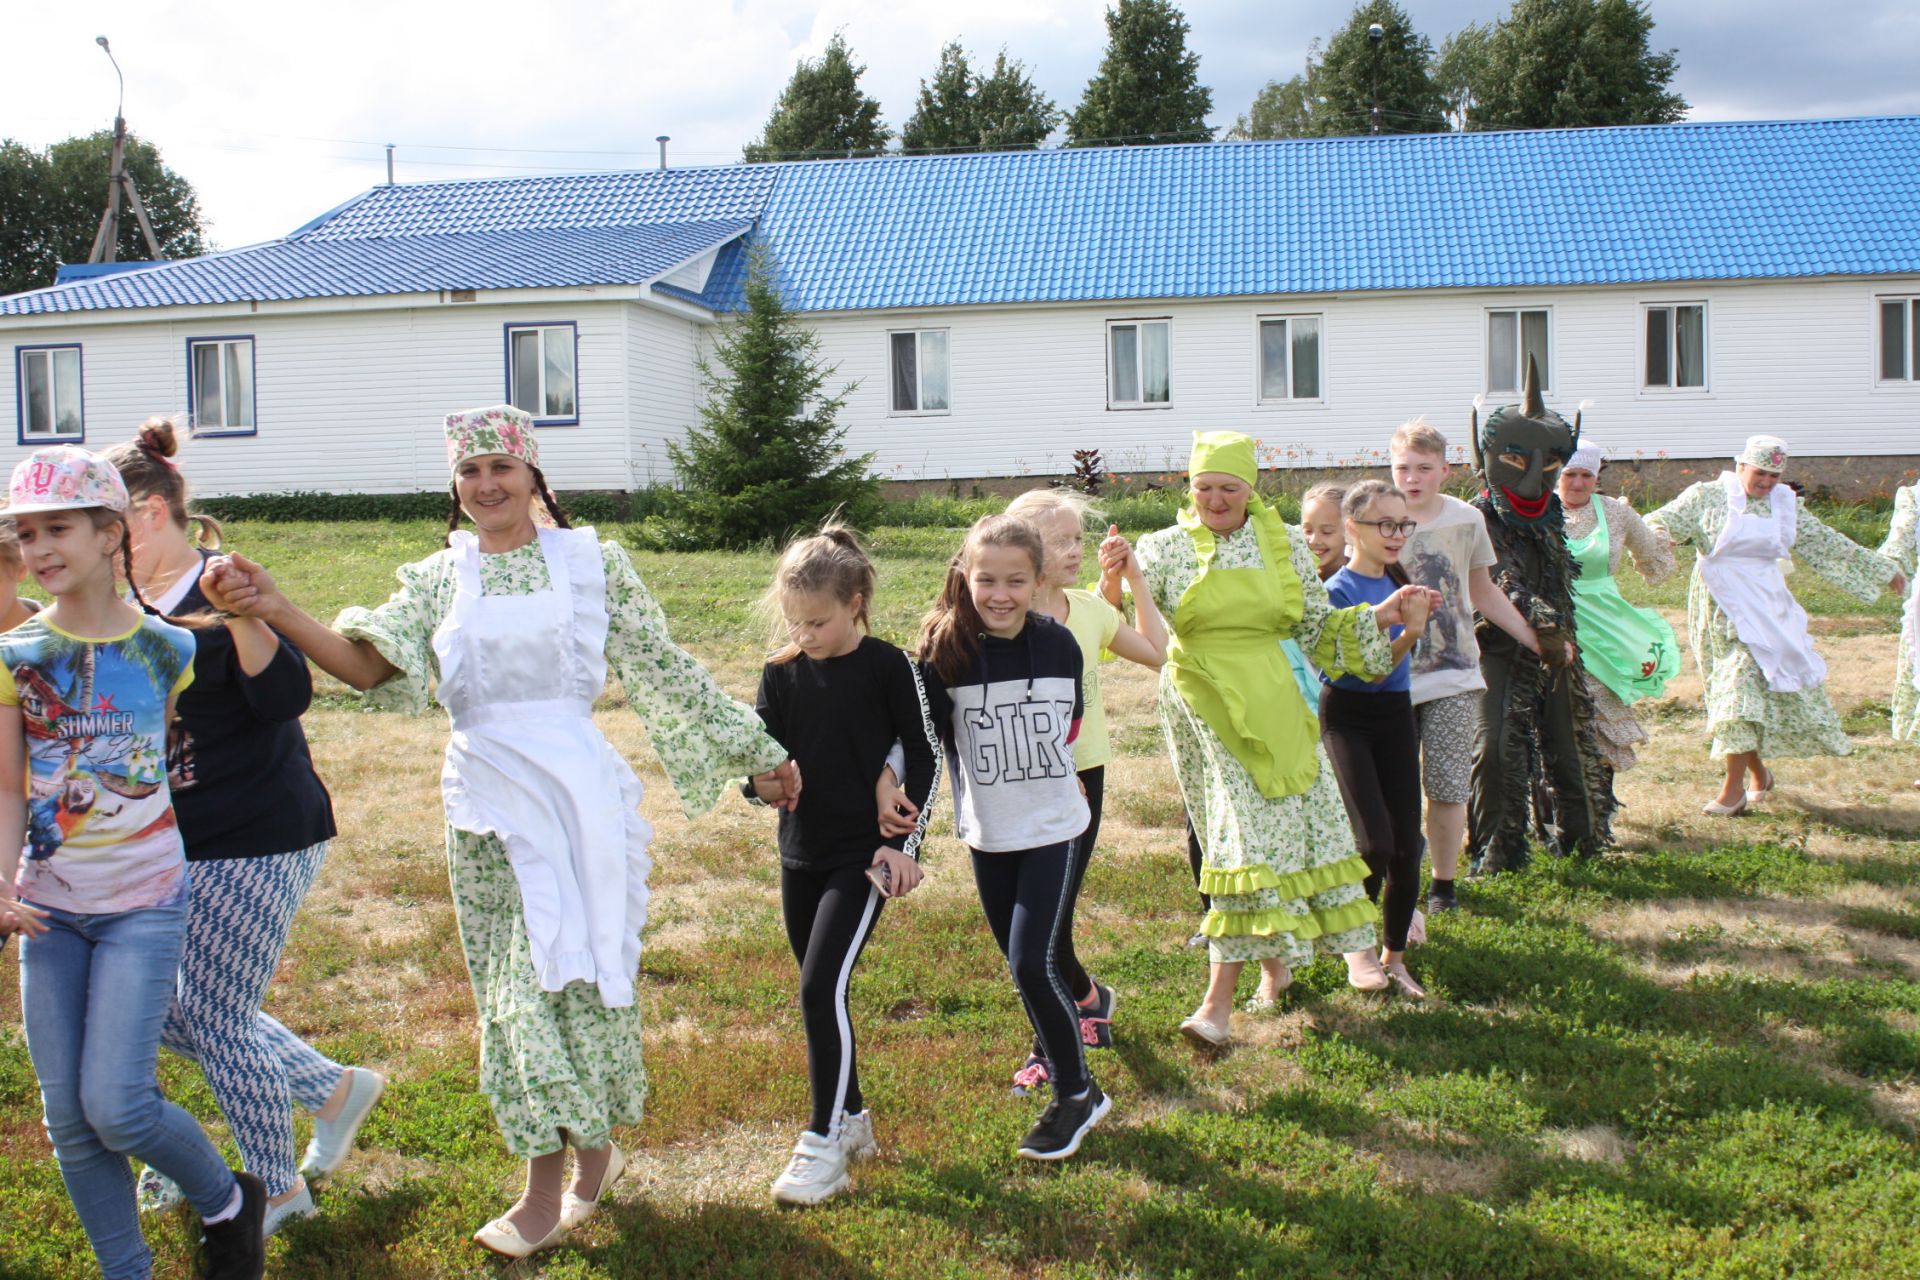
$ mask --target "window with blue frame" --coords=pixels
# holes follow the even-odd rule
[[[538,424],[572,423],[578,420],[576,367],[577,329],[572,322],[506,326],[508,402],[530,414]]]
[[[1878,381],[1885,383],[1920,383],[1920,297],[1883,297],[1878,300],[1879,324]]]
[[[18,435],[21,443],[84,439],[84,417],[82,383],[82,350],[78,344],[17,348],[18,408]]]
[[[254,339],[248,336],[195,339],[189,340],[188,393],[192,430],[197,434],[252,434],[257,428],[256,412]]]

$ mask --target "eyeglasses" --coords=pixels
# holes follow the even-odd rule
[[[1354,521],[1357,526],[1377,528],[1382,537],[1402,536],[1407,538],[1417,529],[1418,522],[1410,519],[1398,521],[1383,519],[1375,521]]]

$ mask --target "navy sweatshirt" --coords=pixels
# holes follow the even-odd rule
[[[1080,789],[1071,747],[1082,713],[1082,653],[1069,629],[1042,614],[1029,613],[1021,632],[1010,640],[983,634],[972,669],[949,687],[929,665],[924,672],[935,718],[951,770],[956,834],[971,848],[984,852],[1013,852],[1044,847],[1080,837],[1090,821],[1090,810]]]
[[[314,769],[300,720],[312,700],[312,680],[304,655],[285,637],[267,667],[252,677],[242,671],[232,637],[224,626],[196,630],[193,683],[180,695],[169,737],[168,769],[173,805],[189,861],[265,856],[302,850],[336,834],[330,796]],[[187,616],[211,608],[196,582],[174,610],[174,616]]]
[[[917,859],[938,784],[938,744],[925,691],[912,663],[902,651],[880,639],[866,635],[852,653],[819,661],[803,656],[764,666],[755,707],[770,733],[800,765],[801,791],[797,808],[780,812],[778,840],[783,865],[794,870],[828,871],[851,863],[868,864],[883,843]],[[877,823],[876,783],[896,739],[906,752],[905,791],[920,811],[916,828],[903,837],[882,837]]]

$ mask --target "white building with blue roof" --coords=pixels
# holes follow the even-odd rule
[[[9,348],[17,450],[63,439],[110,445],[154,412],[186,412],[199,439],[190,464],[204,492],[411,490],[445,484],[438,420],[450,409],[510,399],[536,414],[549,475],[560,489],[628,489],[672,479],[665,448],[699,418],[698,360],[715,325],[738,307],[748,246],[768,248],[786,301],[819,335],[840,379],[859,383],[846,409],[850,449],[874,452],[887,479],[934,480],[1064,473],[1076,448],[1098,448],[1117,471],[1178,470],[1193,429],[1235,428],[1261,438],[1274,465],[1374,464],[1395,425],[1420,414],[1461,438],[1470,401],[1512,395],[1529,354],[1545,372],[1550,403],[1596,402],[1587,420],[1615,457],[1725,458],[1754,431],[1781,433],[1803,454],[1889,459],[1920,451],[1920,116],[1036,151],[660,170],[389,186],[372,189],[278,241],[187,260],[94,273],[0,300],[0,347]]]

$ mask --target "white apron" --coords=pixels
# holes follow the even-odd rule
[[[451,714],[452,726],[441,781],[449,824],[461,831],[495,835],[503,842],[519,885],[534,967],[541,989],[555,993],[574,980],[594,983],[608,1008],[632,1005],[648,896],[650,827],[639,813],[642,783],[591,721],[592,704],[605,685],[608,621],[604,562],[593,529],[539,529],[537,537],[551,579],[549,589],[529,595],[483,596],[477,538],[464,530],[451,535],[459,571],[453,608],[432,636],[441,671],[437,697]]]
[[[1911,677],[1916,690],[1920,690],[1920,573],[1915,573],[1909,583],[1909,593],[1905,608],[1906,632],[1909,640],[1910,652]],[[1916,527],[1916,563],[1920,563],[1920,527]],[[1920,491],[1916,491],[1916,498],[1920,500]]]
[[[1816,688],[1824,682],[1828,668],[1811,643],[1807,614],[1787,587],[1779,562],[1789,557],[1797,533],[1797,495],[1783,484],[1770,493],[1771,517],[1749,515],[1747,495],[1736,474],[1726,471],[1719,479],[1727,494],[1728,520],[1713,549],[1699,558],[1700,573],[1717,604],[1731,620],[1737,638],[1750,650],[1773,692],[1790,693]]]

